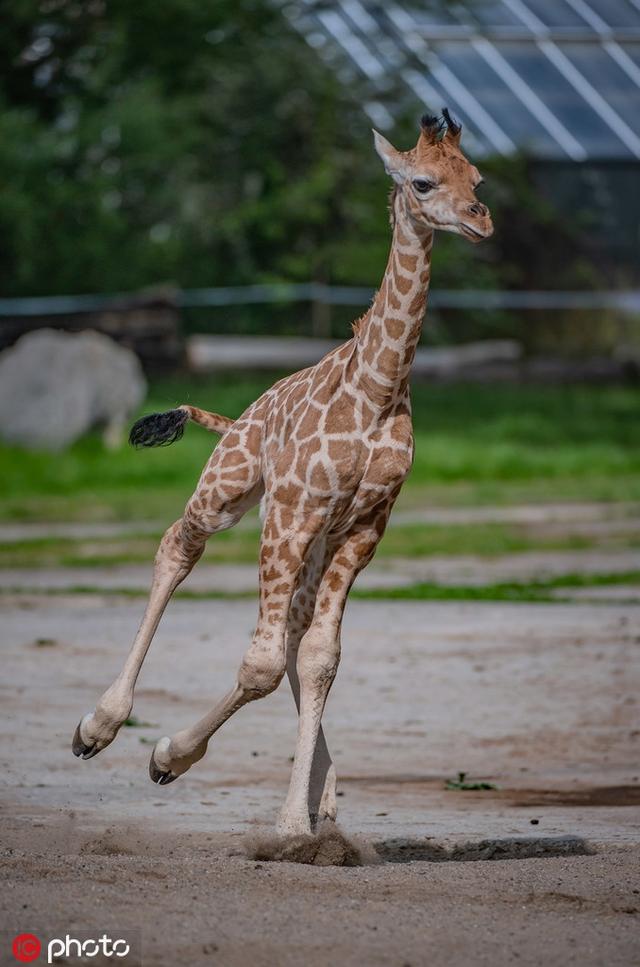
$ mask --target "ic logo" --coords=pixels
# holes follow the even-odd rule
[[[15,958],[22,963],[30,963],[40,956],[41,946],[40,940],[34,935],[29,933],[23,933],[15,937],[12,944],[12,951]]]

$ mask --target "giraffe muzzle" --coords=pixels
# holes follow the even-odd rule
[[[487,215],[482,224],[472,225],[466,222],[461,222],[460,227],[461,233],[467,238],[473,242],[477,243],[491,237],[494,231],[493,225],[491,219]]]

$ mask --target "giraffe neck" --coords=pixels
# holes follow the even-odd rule
[[[396,190],[392,199],[393,235],[390,253],[384,277],[370,309],[358,324],[356,331],[357,352],[354,375],[357,388],[364,392],[374,406],[382,408],[402,397],[406,390],[410,371],[420,337],[428,292],[433,231],[417,227],[405,210],[402,196]]]

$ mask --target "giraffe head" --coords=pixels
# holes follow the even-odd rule
[[[396,150],[385,137],[374,131],[375,147],[383,161],[387,172],[396,182],[395,198],[404,202],[404,210],[415,225],[431,229],[439,229],[460,234],[474,242],[490,237],[494,230],[488,207],[478,200],[475,193],[482,180],[477,168],[467,160],[460,148],[461,126],[452,119],[446,107],[441,118],[424,115],[421,121],[421,129],[417,144],[413,149],[403,152]]]

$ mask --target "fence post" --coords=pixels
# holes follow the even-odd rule
[[[311,285],[312,296],[311,307],[311,324],[312,336],[316,338],[330,338],[331,334],[331,310],[326,283],[322,281],[314,281]]]

